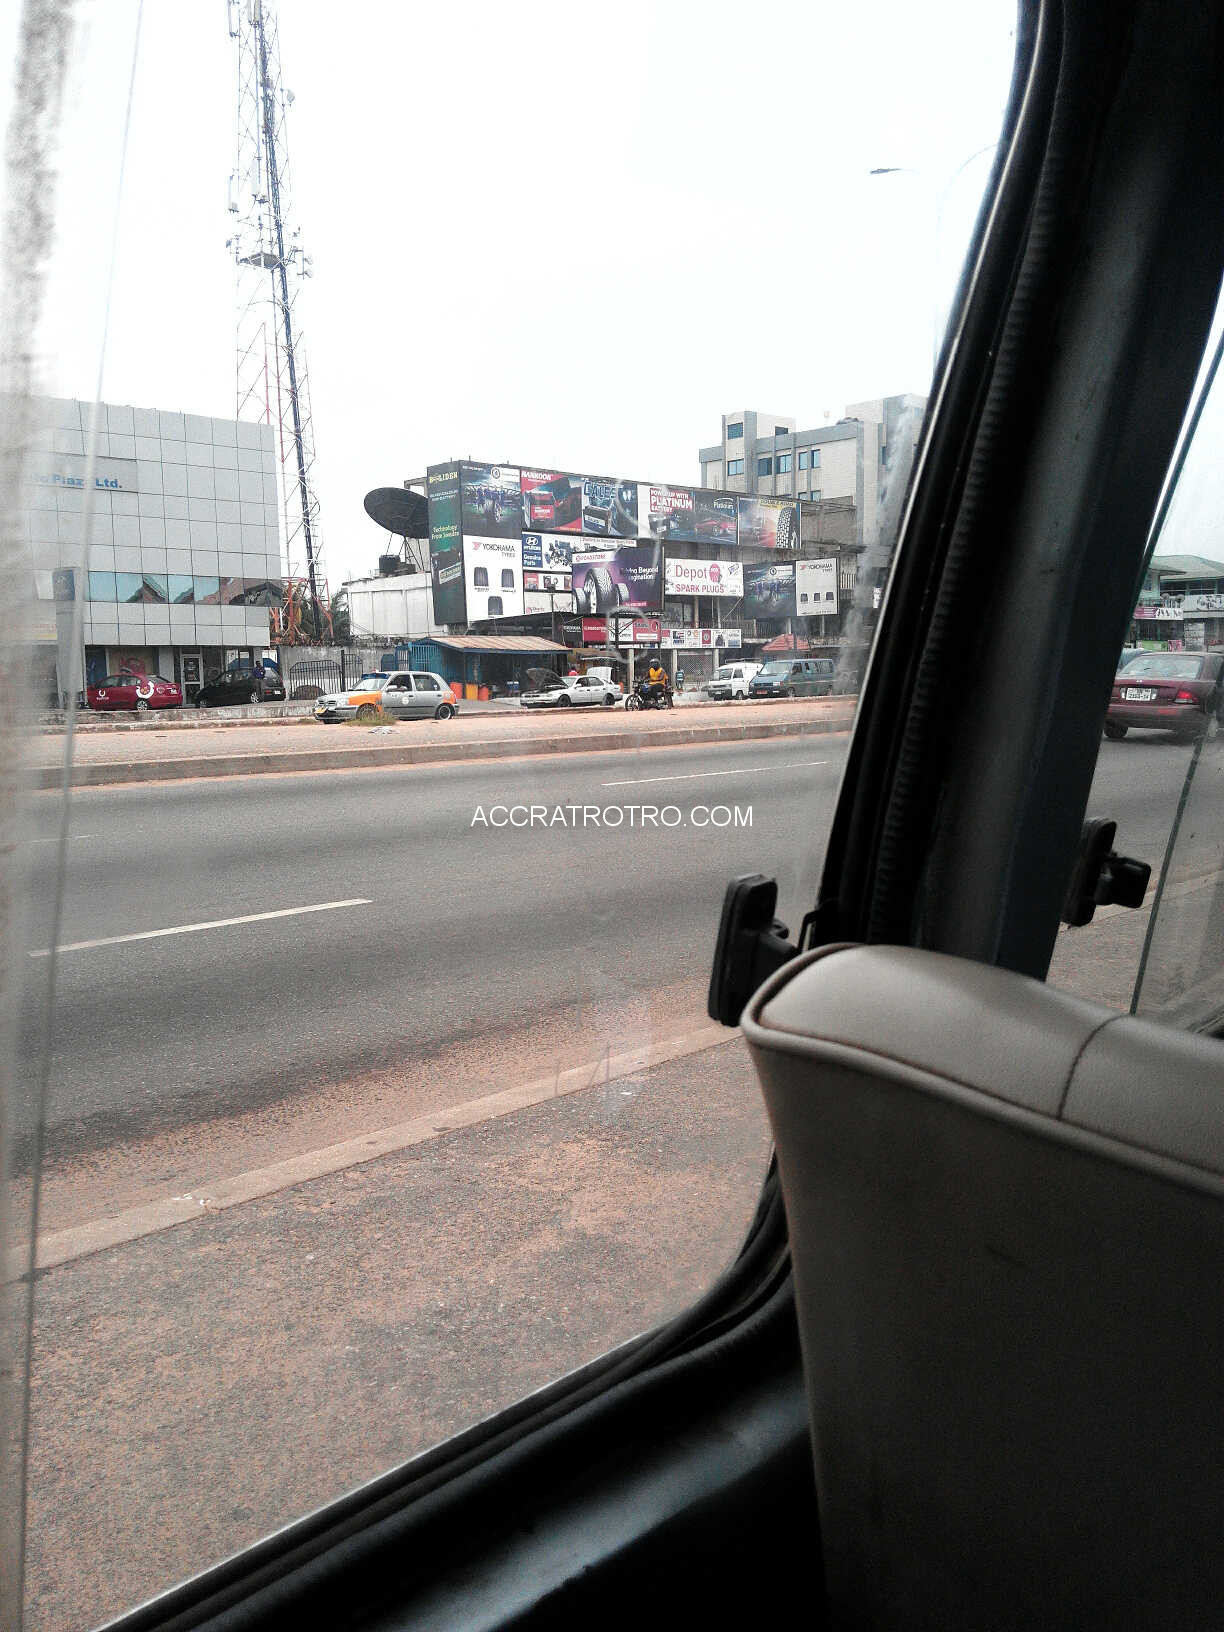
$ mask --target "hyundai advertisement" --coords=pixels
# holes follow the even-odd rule
[[[522,560],[524,569],[569,574],[571,567],[574,542],[568,537],[536,533],[523,533],[522,538]]]
[[[521,511],[520,472],[517,467],[471,464],[465,463],[460,466],[462,479],[462,517],[464,534],[489,537],[518,538],[522,530],[520,520]]]
[[[738,501],[738,541],[740,545],[786,550],[797,548],[799,541],[799,518],[798,505],[793,499],[765,497],[741,497]]]
[[[750,566],[745,567],[743,613],[746,618],[779,619],[793,617],[796,611],[795,594],[795,567],[793,562]]]
[[[663,553],[661,546],[633,544],[606,549],[592,549],[579,545],[575,547],[572,566],[574,604],[577,613],[597,616],[618,611],[661,611],[664,591]]]

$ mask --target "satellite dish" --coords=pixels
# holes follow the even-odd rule
[[[367,493],[363,502],[366,513],[382,528],[400,537],[424,538],[428,535],[428,505],[424,495],[402,487],[382,487]]]

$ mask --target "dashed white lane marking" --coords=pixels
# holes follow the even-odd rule
[[[353,898],[221,919],[67,943],[59,947],[59,953],[82,951],[114,945],[123,944],[314,913],[337,910],[372,904],[368,898]],[[29,956],[33,958],[50,957],[50,948],[30,951]]]
[[[792,762],[780,765],[763,767],[759,766],[693,773],[679,773],[671,775],[611,781],[600,783],[604,787],[630,786],[671,781],[742,775],[766,776],[774,771],[827,765],[830,761],[824,759],[810,762]]]

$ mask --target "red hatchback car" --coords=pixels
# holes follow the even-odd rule
[[[1144,652],[1131,659],[1115,678],[1104,729],[1106,737],[1113,739],[1124,737],[1130,728],[1164,730],[1190,739],[1203,733],[1211,717],[1220,718],[1224,703],[1221,686],[1224,653]]]
[[[180,707],[183,700],[181,688],[176,683],[168,681],[157,675],[141,675],[130,673],[119,673],[104,678],[99,684],[88,686],[86,694],[88,705],[93,710],[132,710],[142,712],[155,708]]]

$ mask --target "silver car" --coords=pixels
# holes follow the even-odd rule
[[[428,671],[394,671],[369,674],[349,690],[327,694],[319,698],[314,709],[315,718],[327,724],[350,719],[369,720],[377,718],[379,711],[395,718],[422,718],[449,719],[458,712],[458,700],[448,683],[438,675]]]
[[[520,705],[525,708],[562,708],[588,706],[611,706],[621,700],[622,690],[619,685],[594,675],[573,676],[564,678],[548,670],[534,668],[527,671],[533,688],[520,694]]]

